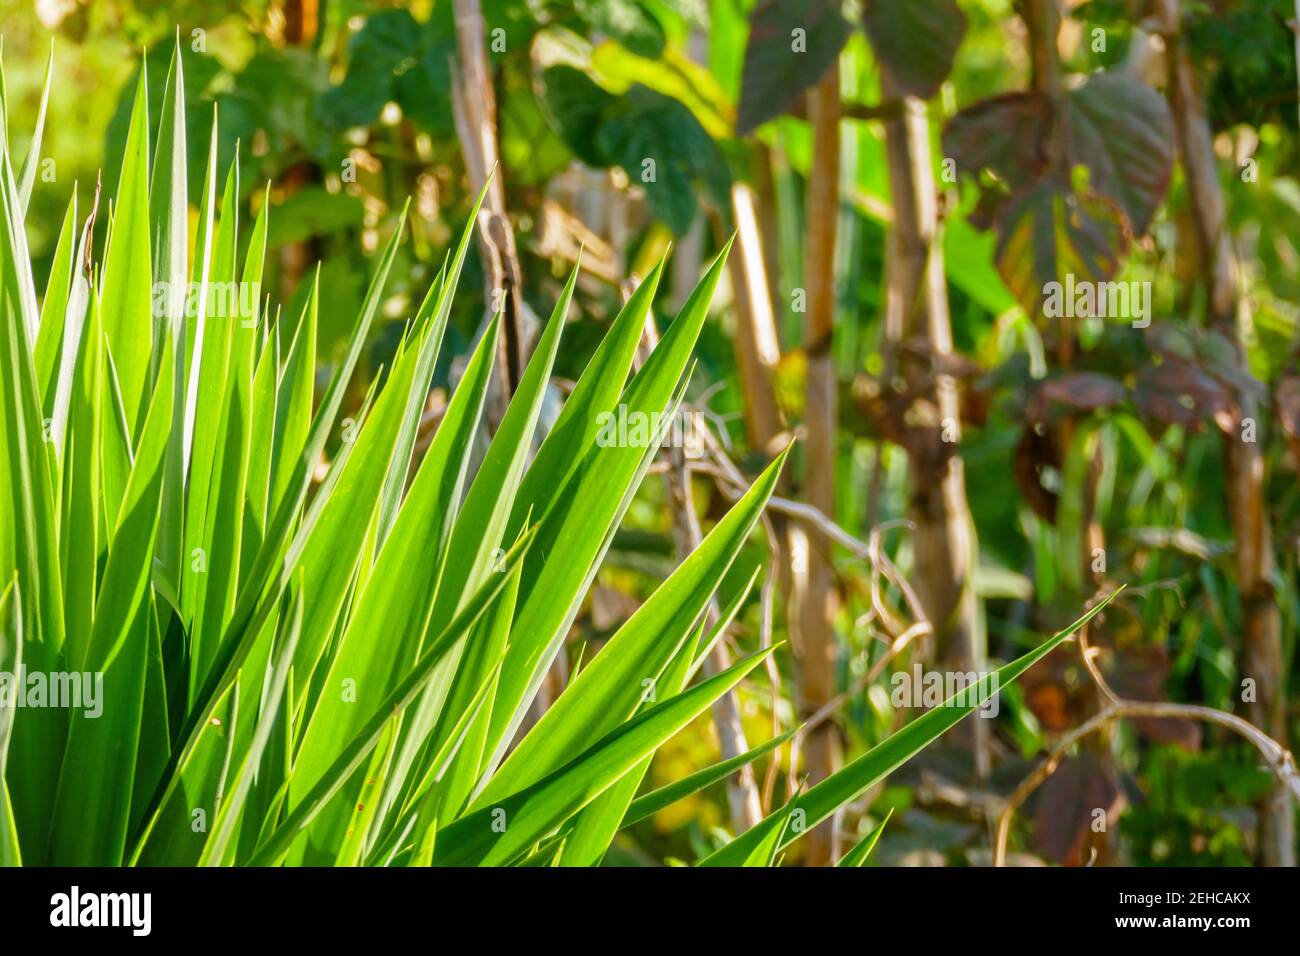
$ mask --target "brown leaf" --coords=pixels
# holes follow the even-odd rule
[[[1013,471],[1017,486],[1031,508],[1039,517],[1051,523],[1055,522],[1057,495],[1045,487],[1040,480],[1041,469],[1045,466],[1059,466],[1060,455],[1049,429],[1037,429],[1032,423],[1025,428],[1013,456]]]
[[[1134,235],[1144,235],[1168,188],[1173,162],[1173,125],[1165,97],[1125,72],[1103,72],[1093,74],[1063,97],[1069,116],[1069,156],[1071,164],[1082,164],[1088,168],[1090,189],[1121,204]]]
[[[1289,445],[1293,468],[1300,469],[1300,375],[1289,374],[1282,377],[1275,386],[1273,399],[1276,416]]]
[[[904,94],[926,99],[934,95],[950,72],[967,25],[965,17],[955,0],[867,0],[863,14],[864,27],[878,61],[887,66]]]
[[[1033,390],[1026,411],[1026,418],[1032,422],[1045,422],[1054,402],[1079,411],[1093,411],[1099,408],[1112,407],[1123,403],[1127,398],[1127,391],[1122,383],[1110,376],[1095,372],[1075,372],[1057,376],[1042,383]]]
[[[1013,93],[984,100],[962,110],[949,121],[942,134],[942,144],[945,157],[955,160],[958,172],[973,178],[986,169],[1014,191],[1030,187],[1047,173],[1049,164],[1046,135],[1052,120],[1052,102],[1044,95],[1033,93]]]
[[[1230,432],[1235,426],[1235,420],[1226,388],[1221,382],[1190,362],[1173,358],[1168,358],[1160,364],[1146,367],[1139,371],[1134,396],[1138,405],[1146,414],[1166,424],[1175,424],[1198,429],[1205,420],[1212,420],[1223,432]]]
[[[1107,826],[1116,819],[1125,802],[1124,796],[1113,776],[1091,753],[1084,751],[1078,755],[1064,759],[1040,789],[1035,802],[1035,844],[1049,858],[1066,866],[1080,866],[1088,861],[1087,850],[1095,821],[1104,819]]]

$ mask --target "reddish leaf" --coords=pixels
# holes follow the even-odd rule
[[[998,238],[996,258],[998,270],[1011,291],[1031,315],[1040,315],[1047,283],[1064,281],[1067,274],[1073,274],[1076,281],[1107,281],[1116,271],[1130,241],[1120,212],[1110,201],[1094,196],[1078,197],[1054,179],[1046,179],[1007,202],[1000,212],[997,224]]]
[[[1222,383],[1192,363],[1176,359],[1168,358],[1160,364],[1143,368],[1139,371],[1134,396],[1139,407],[1147,414],[1165,424],[1176,424],[1190,428],[1198,428],[1206,420],[1212,419],[1225,434],[1236,426],[1227,391]]]
[[[745,54],[737,129],[741,135],[787,110],[804,90],[818,82],[840,52],[852,29],[841,13],[838,0],[759,0],[749,16],[750,32]]]
[[[1127,391],[1121,382],[1105,374],[1093,372],[1075,372],[1061,375],[1044,382],[1034,390],[1026,410],[1026,417],[1033,422],[1046,421],[1053,403],[1058,403],[1080,411],[1092,411],[1100,408],[1117,406],[1127,400]]]
[[[1273,399],[1277,418],[1289,446],[1294,468],[1300,468],[1300,376],[1290,374],[1282,377],[1275,387]]]
[[[1155,212],[1166,194],[1173,164],[1173,125],[1165,98],[1139,80],[1122,73],[1096,73],[1064,97],[1068,120],[1068,154],[1071,164],[1083,164],[1089,171],[1090,189],[1121,204],[1135,235],[1145,235]]]
[[[1106,827],[1116,819],[1125,802],[1123,794],[1113,777],[1092,754],[1085,751],[1076,756],[1065,758],[1040,789],[1035,804],[1035,842],[1045,856],[1065,865],[1078,866],[1088,862],[1087,848],[1094,830],[1094,821],[1104,820]]]
[[[1051,523],[1055,522],[1057,495],[1044,487],[1040,479],[1041,471],[1044,466],[1058,466],[1059,454],[1050,433],[1045,428],[1042,433],[1031,424],[1024,431],[1013,455],[1013,473],[1020,492],[1037,516]]]
[[[1029,187],[1045,176],[1049,168],[1045,131],[1050,128],[1052,117],[1051,101],[1045,96],[1034,93],[1014,93],[981,101],[959,112],[947,124],[942,135],[942,144],[945,157],[953,159],[959,172],[973,177],[983,170],[988,170],[1014,191]]]
[[[878,60],[886,66],[904,93],[924,99],[934,96],[952,69],[956,53],[966,30],[966,19],[955,0],[866,0],[863,16],[865,29]]]
[[[1163,689],[1170,668],[1167,650],[1162,646],[1125,644],[1115,648],[1110,648],[1101,663],[1103,673],[1113,690],[1122,698],[1144,701],[1164,701],[1168,699]],[[1136,718],[1132,722],[1141,734],[1154,741],[1175,744],[1191,751],[1199,750],[1202,739],[1202,727],[1194,721],[1175,718]]]

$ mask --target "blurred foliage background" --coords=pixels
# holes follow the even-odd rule
[[[890,675],[920,661],[971,665],[1009,659],[1073,617],[1099,586],[1131,585],[1090,637],[1110,685],[1123,697],[1202,704],[1258,719],[1276,737],[1296,737],[1295,652],[1300,547],[1298,314],[1300,235],[1294,5],[1276,0],[1183,2],[1175,33],[1202,99],[1236,275],[1233,329],[1220,328],[1197,230],[1204,222],[1182,158],[1159,19],[1168,3],[1124,0],[1059,3],[1048,54],[1035,53],[1041,0],[839,4],[802,0],[481,0],[483,38],[493,86],[503,199],[513,231],[523,312],[546,314],[582,248],[578,309],[557,372],[575,378],[629,288],[672,245],[661,327],[732,232],[742,245],[704,336],[690,395],[747,473],[769,459],[778,436],[828,434],[830,504],[808,492],[822,466],[801,441],[787,499],[811,501],[862,542],[879,526],[884,551],[911,581],[927,575],[913,536],[921,448],[909,437],[939,421],[908,361],[956,383],[965,507],[977,547],[955,585],[966,608],[864,682],[895,636],[881,623],[870,563],[849,547],[823,548],[776,515],[774,638],[793,641],[776,684],[741,693],[745,732],[754,745],[833,700],[831,760],[848,759],[879,741],[908,716],[890,703]],[[240,191],[249,211],[273,203],[266,289],[295,315],[319,262],[322,367],[359,308],[372,255],[408,196],[413,224],[368,362],[384,364],[477,192],[456,117],[457,27],[451,2],[10,0],[2,24],[9,114],[19,157],[37,111],[52,41],[55,76],[43,151],[55,164],[38,178],[27,223],[41,285],[71,190],[88,202],[100,172],[117,168],[137,71],[147,69],[151,109],[158,111],[172,45],[179,40],[187,87],[192,192],[201,184],[215,109],[220,114],[219,164],[240,154]],[[1175,719],[1118,723],[1077,746],[1017,816],[1010,843],[1014,862],[1236,865],[1267,857],[1260,816],[1273,783],[1254,751],[1221,729]],[[999,806],[1059,738],[1104,705],[1076,656],[1058,653],[1007,692],[988,736],[953,733],[843,815],[831,845],[841,847],[895,809],[874,864],[986,865]],[[1134,149],[1094,153],[1076,117],[1070,184],[1043,177],[1078,216],[1111,190],[1121,211],[1097,213],[1102,277],[1151,283],[1152,327],[1104,317],[1058,326],[1041,311],[1041,281],[1087,268],[1039,254],[1080,240],[1072,225],[1014,218],[1019,177],[1042,158],[1024,155],[1059,115],[1017,99],[1027,126],[1013,127],[1004,98],[1036,90],[1057,106],[1075,93],[1099,143],[1135,144],[1156,166],[1146,178]],[[928,151],[950,348],[888,327],[899,196],[889,140],[902,103],[919,100]],[[571,636],[569,660],[592,651],[673,561],[676,513],[663,482],[647,481]],[[1244,598],[1225,437],[1237,432],[1249,394],[1263,467],[1259,501],[1272,532],[1265,581]],[[722,787],[640,824],[610,863],[690,856],[732,819]],[[806,679],[811,633],[796,609],[801,547],[819,552],[829,565],[830,693]],[[493,280],[479,248],[470,255],[445,351],[463,357],[489,309]],[[815,189],[818,121],[808,102],[832,70],[840,109],[831,201]],[[658,785],[719,756],[714,725],[703,719],[658,754],[651,776]],[[808,297],[818,280],[808,245],[832,221],[828,342],[810,333]],[[1251,602],[1272,608],[1276,653],[1261,675],[1243,622]],[[824,350],[832,361],[834,418],[809,414],[810,380]],[[702,522],[714,520],[727,499],[706,473],[690,486]],[[825,771],[783,747],[780,765],[758,787]],[[755,598],[731,639],[749,646],[761,639],[763,607]],[[1266,720],[1243,697],[1244,678],[1272,688]],[[789,58],[789,29],[807,28],[805,58]],[[757,327],[761,347],[758,379],[743,366]],[[898,582],[885,582],[885,602],[904,606]],[[963,631],[957,652],[945,652],[946,629]],[[441,390],[457,370],[453,358],[434,381]]]

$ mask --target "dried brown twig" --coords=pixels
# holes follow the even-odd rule
[[[773,495],[769,500],[767,511],[798,520],[817,535],[827,547],[838,545],[868,562],[871,570],[871,588],[872,616],[890,641],[888,652],[847,689],[823,704],[805,721],[791,740],[788,765],[792,772],[798,761],[799,745],[808,732],[822,724],[879,676],[886,667],[916,639],[934,633],[914,590],[883,550],[882,539],[884,532],[895,526],[911,526],[907,521],[885,522],[873,529],[868,541],[864,542],[847,531],[814,506]],[[711,478],[722,493],[732,500],[738,499],[750,485],[706,424],[700,430],[707,457],[687,462],[688,470]],[[914,623],[909,624],[886,601],[881,583],[882,577],[899,589]],[[765,647],[770,644],[771,614],[769,589],[775,585],[775,576],[769,574],[764,583],[763,633]],[[764,806],[770,805],[779,762],[772,760],[762,789]],[[778,538],[766,513],[763,519],[770,546],[776,554]],[[773,676],[774,702],[779,691],[779,676]]]
[[[1206,706],[1150,701],[1130,701],[1117,695],[1102,675],[1094,660],[1097,651],[1088,645],[1086,625],[1077,635],[1083,664],[1102,695],[1108,702],[1098,713],[1063,737],[1040,765],[1022,781],[1007,799],[998,819],[994,850],[993,866],[1005,866],[1006,847],[1011,820],[1016,810],[1056,769],[1062,759],[1078,741],[1118,720],[1137,718],[1173,718],[1205,722],[1224,727],[1239,735],[1256,747],[1274,772],[1295,798],[1300,799],[1300,776],[1292,753],[1250,722],[1230,713]]]

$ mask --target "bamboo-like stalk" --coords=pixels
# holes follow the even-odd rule
[[[747,184],[737,181],[732,188],[732,207],[736,228],[735,250],[728,263],[736,299],[735,351],[743,394],[747,429],[752,446],[770,454],[774,452],[773,442],[784,430],[773,387],[773,376],[781,354],[754,192]]]
[[[684,451],[679,447],[663,448],[667,467],[663,477],[671,505],[674,542],[679,557],[683,559],[699,546],[703,536],[691,491],[691,474]],[[757,824],[763,817],[762,804],[753,768],[747,764],[725,779],[733,829],[738,834]],[[723,759],[732,759],[748,751],[749,747],[743,727],[738,696],[733,688],[712,704],[712,715]],[[713,676],[726,670],[733,662],[725,641],[718,641],[706,657],[703,665],[706,676]],[[658,346],[658,333],[652,313],[647,318],[639,349],[638,366]],[[709,627],[713,626],[720,617],[718,602],[713,598],[708,609]],[[630,295],[634,286],[630,282],[624,286],[625,295]]]
[[[809,95],[809,113],[813,130],[813,157],[808,184],[807,211],[807,309],[804,344],[807,355],[805,434],[806,469],[804,477],[805,496],[810,505],[831,516],[835,510],[836,371],[831,351],[835,296],[834,269],[839,197],[840,93],[838,57]],[[802,657],[801,702],[807,712],[815,712],[833,698],[835,691],[837,644],[834,629],[835,599],[834,578],[829,551],[808,547],[800,584]],[[840,760],[840,743],[834,725],[825,722],[807,736],[804,745],[808,782],[815,784],[833,773]],[[835,858],[834,821],[826,821],[809,834],[806,862],[817,867],[831,864]]]
[[[924,336],[935,358],[952,355],[953,346],[942,250],[939,240],[938,195],[932,171],[926,104],[907,96],[900,116],[884,121],[894,218],[887,239],[885,322],[888,344],[895,346],[911,335]],[[973,663],[976,655],[971,628],[974,605],[962,596],[968,590],[974,546],[974,531],[966,496],[962,461],[957,452],[961,429],[958,388],[951,376],[938,375],[927,397],[939,415],[931,454],[914,455],[910,465],[910,515],[916,526],[916,586],[928,616],[939,632],[941,659]],[[887,97],[900,95],[886,70],[881,81]],[[945,428],[952,441],[943,441]]]
[[[977,547],[973,520],[966,494],[963,462],[958,452],[962,424],[957,386],[951,376],[937,375],[924,397],[937,414],[932,440],[923,447],[909,449],[909,515],[915,527],[915,586],[927,617],[937,632],[939,661],[961,670],[980,666],[984,653],[971,577]],[[887,68],[882,65],[882,95],[888,100],[900,101],[902,110],[883,121],[894,218],[887,237],[885,292],[886,351],[893,356],[902,340],[912,336],[924,337],[935,360],[952,354],[953,348],[940,229],[937,189],[933,174],[926,103],[904,95]],[[981,722],[975,722],[977,767],[982,776],[989,769]]]
[[[471,190],[476,193],[488,186],[480,212],[476,236],[485,268],[485,293],[489,316],[499,308],[506,314],[499,346],[498,372],[492,387],[496,392],[493,421],[498,420],[522,376],[533,331],[527,327],[522,297],[522,276],[512,228],[506,212],[503,175],[492,175],[499,162],[495,93],[486,52],[485,28],[480,0],[453,0],[458,55],[452,71],[453,116],[466,165]]]
[[[1238,581],[1243,620],[1243,673],[1255,681],[1257,692],[1246,708],[1250,720],[1285,747],[1284,684],[1280,619],[1271,579],[1274,568],[1273,540],[1266,506],[1267,466],[1258,442],[1244,440],[1241,430],[1224,435],[1225,468],[1229,509],[1235,538]],[[1155,9],[1166,47],[1167,93],[1171,104],[1178,150],[1186,177],[1210,319],[1237,343],[1241,365],[1245,367],[1244,333],[1249,324],[1248,306],[1237,291],[1237,268],[1227,227],[1225,202],[1218,175],[1212,135],[1203,100],[1181,42],[1179,8],[1176,0],[1160,0]],[[1285,790],[1279,787],[1261,806],[1260,857],[1264,865],[1296,866],[1293,808]],[[1235,397],[1242,421],[1259,419],[1255,396],[1243,392]]]

